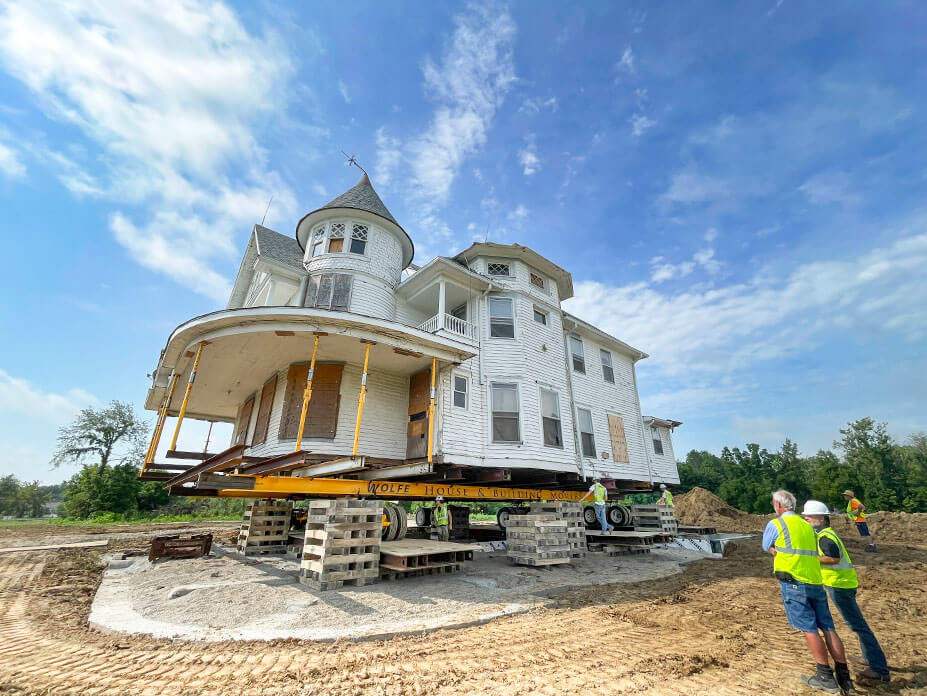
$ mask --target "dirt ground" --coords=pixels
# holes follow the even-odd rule
[[[191,643],[141,638],[115,638],[86,628],[89,608],[102,573],[98,554],[80,550],[0,554],[0,695],[173,696],[292,696],[358,694],[641,694],[652,695],[811,694],[798,681],[810,662],[801,636],[787,627],[769,561],[753,539],[738,544],[724,560],[695,561],[683,574],[648,582],[607,585],[565,594],[554,606],[468,628],[374,642],[317,643],[294,641],[216,643]],[[860,604],[886,651],[894,676],[892,684],[860,688],[860,693],[927,695],[927,547],[884,543],[881,554],[863,554],[858,540],[848,536],[850,550],[861,569]],[[111,548],[142,549],[149,540],[118,539]],[[854,638],[836,618],[851,655],[859,654]]]

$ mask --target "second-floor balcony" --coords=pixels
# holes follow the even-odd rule
[[[450,314],[445,313],[444,315],[438,314],[434,315],[418,326],[419,329],[433,334],[443,330],[451,334],[473,340],[477,338],[475,325]]]

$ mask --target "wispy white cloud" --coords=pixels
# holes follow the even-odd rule
[[[518,152],[518,158],[523,170],[524,176],[531,176],[539,171],[541,162],[537,155],[537,149],[534,136],[532,135],[527,138],[526,146]]]
[[[338,89],[342,97],[346,104],[352,104],[352,99],[346,84],[342,80],[338,80]]]
[[[619,73],[632,74],[636,73],[635,64],[635,59],[633,51],[630,46],[626,46],[619,61],[617,62],[616,67]]]
[[[71,192],[147,207],[143,223],[134,223],[125,212],[112,214],[112,233],[138,262],[220,302],[229,282],[212,265],[235,256],[228,232],[260,219],[269,198],[274,195],[274,211],[291,216],[295,197],[264,161],[266,155],[256,140],[254,122],[270,116],[286,101],[284,87],[292,67],[272,34],[251,35],[226,5],[193,0],[155,5],[137,0],[111,6],[69,0],[53,5],[9,4],[0,13],[0,63],[35,94],[38,106],[50,117],[76,126],[100,154],[89,152],[86,161],[65,158],[72,163],[58,177]]]
[[[853,205],[861,201],[860,195],[852,189],[850,180],[846,173],[837,171],[835,172],[822,172],[812,177],[800,186],[799,190],[806,195],[811,202],[818,205],[830,205],[834,204]]]
[[[709,243],[713,242],[718,236],[718,232],[716,228],[709,228],[703,236],[704,240]]]
[[[726,180],[715,177],[695,169],[690,168],[677,172],[672,176],[669,187],[660,197],[660,203],[698,203],[717,199],[728,198],[731,194],[731,186]]]
[[[0,368],[0,410],[59,425],[67,423],[83,408],[100,403],[96,396],[83,389],[73,388],[63,393],[47,392],[37,387],[25,379],[15,377]]]
[[[551,97],[545,100],[529,97],[524,100],[517,112],[532,116],[536,115],[543,110],[548,110],[555,113],[559,107],[559,103],[557,97]]]
[[[639,137],[656,124],[656,122],[645,115],[638,113],[640,114],[635,114],[628,120],[631,125],[631,132],[634,137]]]
[[[525,205],[520,204],[508,214],[508,219],[512,221],[520,221],[524,219],[529,215],[529,211]]]
[[[424,65],[425,90],[428,97],[436,102],[437,106],[427,131],[410,146],[415,184],[421,198],[435,205],[443,205],[464,160],[484,145],[495,114],[515,79],[512,48],[516,30],[514,21],[508,11],[498,11],[490,6],[471,5],[466,12],[455,17],[455,29],[449,48],[438,64],[429,58]]]
[[[920,216],[903,224],[896,240],[854,258],[801,264],[786,274],[763,268],[747,281],[718,288],[660,291],[648,282],[617,287],[589,281],[576,284],[576,297],[567,302],[567,309],[652,355],[651,365],[670,375],[721,374],[742,369],[811,348],[825,336],[841,329],[879,334],[888,332],[906,341],[924,340],[927,334],[927,284],[922,283],[920,270],[927,266],[927,217]]]
[[[377,185],[388,186],[401,161],[400,139],[388,135],[384,126],[380,127],[376,132],[375,136],[376,150],[375,181]]]
[[[687,261],[676,264],[668,263],[662,256],[658,256],[651,259],[651,281],[655,283],[660,283],[669,280],[680,279],[685,277],[692,273],[696,265],[694,261]]]
[[[26,172],[26,167],[22,162],[18,153],[10,147],[0,143],[0,173],[10,178],[21,178],[25,176]]]

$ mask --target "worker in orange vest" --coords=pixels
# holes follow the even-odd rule
[[[876,552],[877,550],[874,537],[872,536],[867,524],[865,512],[866,506],[856,498],[854,491],[848,489],[843,492],[844,499],[848,502],[846,512],[850,522],[854,523],[861,537],[867,539],[866,552]]]

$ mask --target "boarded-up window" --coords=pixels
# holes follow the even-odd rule
[[[612,454],[614,461],[630,463],[627,447],[627,442],[622,417],[607,413],[610,438],[612,447]]]
[[[340,386],[343,369],[343,364],[316,364],[313,377],[312,390],[304,431],[304,438],[315,438],[332,439],[336,436],[340,397]],[[286,437],[295,438],[298,430],[298,421],[301,413],[302,401],[301,392],[299,398],[295,400],[293,407],[296,411],[295,420],[296,428]],[[309,367],[303,364],[301,375],[303,384]]]
[[[264,386],[261,393],[260,403],[255,428],[254,435],[252,439],[252,447],[266,442],[268,432],[271,410],[275,394],[277,379],[276,373]]]
[[[303,396],[309,368],[309,364],[295,364],[290,366],[288,372],[283,406],[278,435],[278,439],[295,439],[298,434],[298,428],[302,410]]]
[[[242,407],[236,423],[236,435],[234,439],[234,445],[242,445],[246,444],[247,436],[254,405],[255,398],[253,394],[244,403]]]
[[[338,310],[347,310],[349,305],[353,278],[350,274],[337,274],[328,273],[310,277],[307,292],[305,306],[310,307]]]
[[[343,238],[338,238],[336,239],[330,239],[328,249],[329,253],[343,252],[343,245],[344,241]]]

